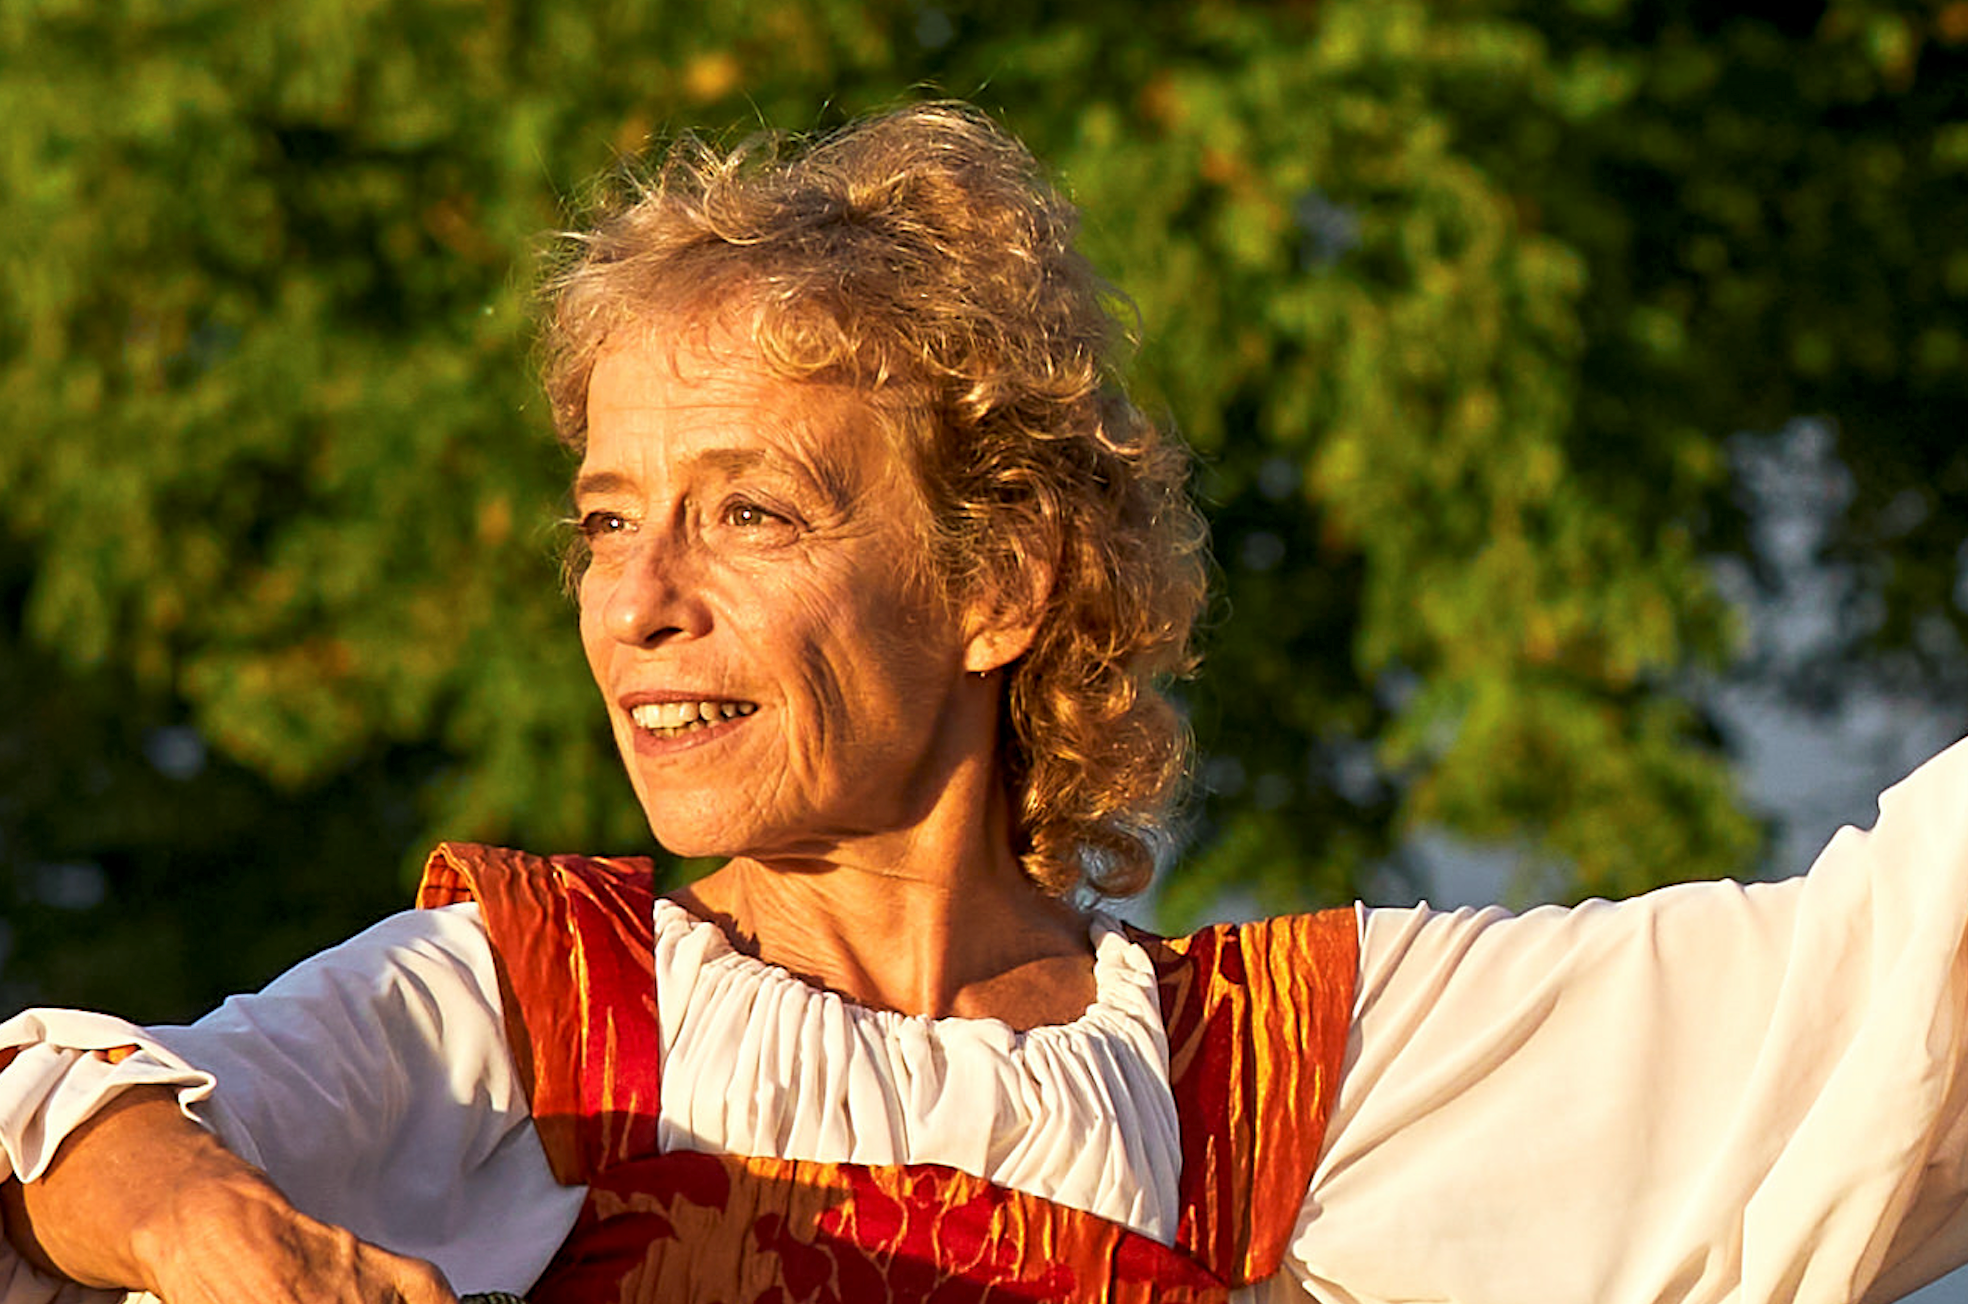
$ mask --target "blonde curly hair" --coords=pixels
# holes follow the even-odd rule
[[[762,134],[727,152],[688,136],[604,203],[598,221],[566,242],[562,263],[548,276],[545,381],[560,438],[578,452],[584,446],[586,391],[596,356],[613,332],[660,320],[697,321],[738,308],[766,364],[788,377],[854,385],[907,452],[934,523],[924,566],[950,597],[1041,602],[1035,640],[1006,674],[1002,762],[1024,871],[1045,890],[1061,895],[1083,885],[1110,897],[1141,891],[1154,869],[1189,756],[1186,725],[1157,682],[1191,668],[1190,634],[1205,595],[1204,524],[1185,494],[1188,454],[1131,403],[1114,373],[1118,298],[1073,246],[1078,217],[1025,148],[975,108],[935,102],[903,108],[810,140]]]

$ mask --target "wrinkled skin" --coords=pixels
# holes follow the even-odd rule
[[[264,1176],[237,1158],[179,1111],[171,1088],[137,1088],[121,1094],[68,1138],[44,1179],[28,1185],[9,1180],[0,1190],[9,1236],[29,1261],[89,1286],[146,1289],[171,1304],[453,1304],[457,1299],[434,1266],[387,1252],[295,1211]]]
[[[909,476],[859,398],[836,387],[772,378],[734,342],[685,330],[674,352],[657,337],[638,335],[603,352],[589,384],[587,451],[576,480],[575,513],[592,555],[580,585],[582,640],[636,791],[659,841],[677,854],[778,860],[839,855],[914,827],[939,797],[954,758],[991,745],[952,706],[970,653],[958,615],[915,580],[907,559],[921,552],[927,513]],[[658,699],[742,703],[752,713],[665,739],[635,724],[632,706]]]
[[[576,520],[591,552],[580,590],[583,642],[636,790],[658,840],[680,854],[726,858],[724,866],[676,896],[693,913],[718,922],[736,946],[861,1003],[917,1014],[995,1017],[1019,1029],[1078,1018],[1093,997],[1085,920],[1035,888],[1016,863],[998,747],[1003,668],[1029,645],[1044,592],[948,596],[922,573],[930,513],[896,436],[853,390],[771,374],[734,316],[629,333],[604,348],[589,382],[587,444],[575,491]],[[662,711],[691,711],[714,722],[675,729]]]

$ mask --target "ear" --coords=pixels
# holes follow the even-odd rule
[[[969,673],[982,675],[1004,668],[1026,653],[1034,641],[1049,600],[1053,579],[1051,567],[1027,561],[1010,592],[995,586],[974,596],[964,607],[962,615],[964,639],[963,669]]]

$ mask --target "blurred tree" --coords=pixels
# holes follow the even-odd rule
[[[1668,459],[1737,429],[1773,431],[1797,415],[1827,418],[1837,429],[1856,493],[1825,558],[1859,573],[1844,616],[1860,652],[1799,667],[1789,687],[1820,702],[1863,675],[1937,697],[1957,713],[1968,696],[1961,517],[1968,500],[1968,448],[1960,438],[1968,401],[1968,37],[1968,3],[1834,0],[1832,4],[1713,6],[1662,2],[1518,6],[1540,25],[1553,71],[1535,95],[1544,112],[1528,116],[1505,96],[1463,117],[1474,155],[1532,201],[1535,220],[1581,252],[1593,276],[1580,310],[1586,339],[1576,420],[1593,438],[1580,446],[1580,468],[1606,482],[1626,481],[1626,511],[1653,519],[1687,510],[1685,492]],[[1726,503],[1710,501],[1695,520],[1706,548],[1753,558]],[[1771,669],[1775,649],[1753,649],[1752,669]]]
[[[565,475],[528,371],[530,255],[592,175],[683,125],[818,127],[916,93],[956,93],[1004,115],[1086,208],[1089,249],[1141,308],[1137,386],[1197,444],[1224,576],[1204,677],[1185,688],[1206,754],[1193,849],[1164,902],[1173,922],[1233,888],[1280,907],[1361,892],[1421,824],[1516,844],[1568,892],[1618,892],[1752,865],[1757,845],[1695,685],[1731,655],[1731,620],[1708,582],[1707,555],[1741,548],[1721,437],[1811,411],[1839,421],[1859,488],[1844,547],[1876,572],[1875,650],[1928,683],[1959,636],[1951,498],[1968,492],[1958,360],[1968,264],[1956,174],[1968,161],[1958,93],[1968,5],[1858,2],[1713,16],[1694,4],[1220,0],[1204,5],[1085,4],[1068,20],[1031,0],[975,8],[902,0],[605,5],[546,0],[24,0],[0,16],[0,396],[11,422],[0,447],[8,713],[0,719],[0,914],[14,925],[9,995],[85,999],[156,1015],[188,1013],[384,908],[434,835],[593,849],[646,849],[556,590],[551,529]]]

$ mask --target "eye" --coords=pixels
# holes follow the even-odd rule
[[[620,513],[606,510],[594,510],[583,514],[574,521],[577,532],[584,538],[591,542],[613,535],[625,533],[632,529],[632,523]]]
[[[746,500],[734,500],[725,507],[723,515],[726,524],[741,528],[752,529],[786,524],[786,517]]]

